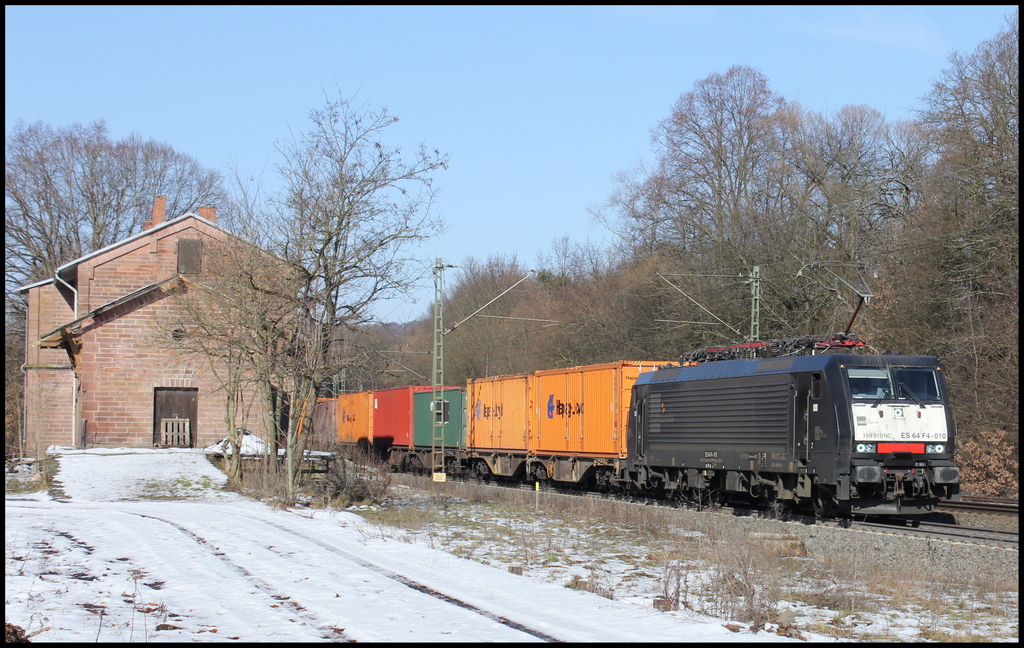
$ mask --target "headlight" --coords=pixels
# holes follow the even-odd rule
[[[926,453],[931,454],[939,454],[945,452],[945,446],[942,444],[927,444],[926,447]]]
[[[876,449],[876,444],[872,443],[857,443],[854,450],[858,453],[875,453]]]

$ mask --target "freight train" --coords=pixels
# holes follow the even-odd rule
[[[942,368],[935,357],[842,353],[714,360],[705,352],[701,363],[686,355],[677,363],[661,361],[626,361],[467,380],[465,387],[445,387],[436,401],[431,387],[411,387],[343,395],[318,402],[318,419],[344,445],[374,447],[398,471],[424,471],[439,465],[451,476],[547,483],[604,491],[632,492],[712,504],[738,499],[791,510],[810,509],[819,517],[931,512],[941,499],[959,500],[959,472],[954,462],[955,428]],[[435,417],[443,418],[443,439],[436,438]]]

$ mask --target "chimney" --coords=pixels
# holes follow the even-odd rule
[[[166,213],[166,196],[157,196],[155,199],[151,221],[154,226],[159,224],[165,221]]]
[[[204,219],[212,223],[216,223],[216,207],[199,207],[199,217]]]
[[[165,220],[166,204],[166,196],[156,196],[151,219],[143,222],[142,229],[144,231],[149,229]]]

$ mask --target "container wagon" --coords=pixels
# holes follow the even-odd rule
[[[390,449],[389,463],[397,470],[403,472],[422,472],[432,468],[434,452],[443,453],[443,464],[447,473],[460,474],[465,437],[465,390],[461,387],[448,386],[440,390],[442,407],[436,407],[432,387],[416,388],[412,393],[412,434],[409,440],[397,439]],[[436,445],[434,438],[434,423],[436,418],[441,422],[441,437]]]
[[[626,436],[631,389],[639,374],[673,363],[654,361],[620,361],[468,381],[467,387],[470,415],[466,461],[468,471],[486,479],[495,476],[517,478],[529,481],[551,481],[608,488],[627,452]]]

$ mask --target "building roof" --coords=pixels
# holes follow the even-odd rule
[[[27,292],[29,290],[55,281],[54,278],[48,278],[34,283],[23,286],[17,289],[19,293]]]
[[[72,321],[62,325],[50,332],[40,337],[37,344],[45,348],[60,348],[66,339],[72,332],[77,325],[86,320],[97,316],[118,306],[163,287],[180,279],[180,275],[175,275],[166,279],[150,284],[102,305],[82,316]]]
[[[113,249],[149,235],[175,224],[180,224],[185,218],[193,218],[204,223],[229,235],[235,236],[218,225],[193,213],[187,213],[178,217],[153,225],[150,229],[145,229],[132,236],[85,255],[58,268],[56,273],[59,278],[68,282],[77,278],[77,266],[88,260],[103,254]]]

